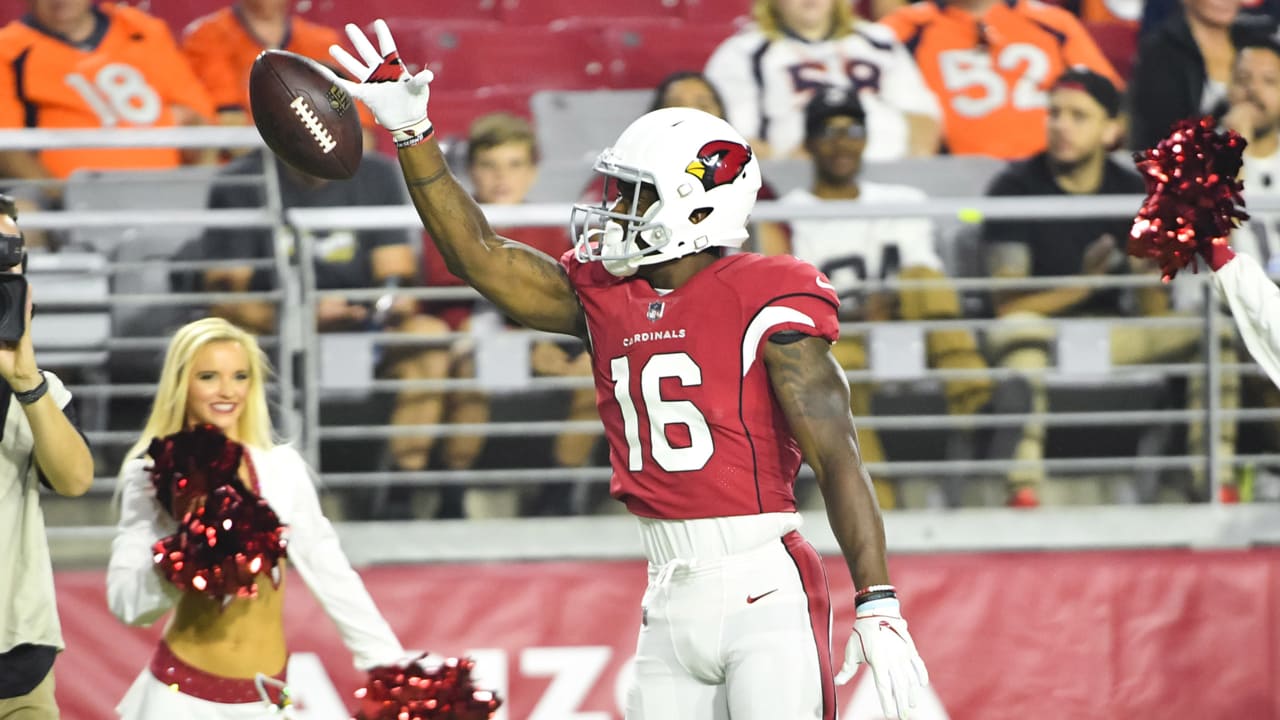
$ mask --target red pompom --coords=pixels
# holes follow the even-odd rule
[[[1209,251],[1211,243],[1224,241],[1239,222],[1248,218],[1241,193],[1242,183],[1238,180],[1246,141],[1233,131],[1218,132],[1214,118],[1206,117],[1199,120],[1184,120],[1175,125],[1169,137],[1159,142],[1155,148],[1134,154],[1137,166],[1147,183],[1147,197],[1133,224],[1128,245],[1129,255],[1156,260],[1167,282],[1178,270],[1195,263],[1197,253]]]
[[[152,440],[147,454],[154,460],[148,469],[158,502],[176,519],[181,519],[195,501],[205,497],[217,487],[236,482],[244,448],[238,443],[231,441],[213,426],[206,425]]]
[[[222,436],[215,428],[203,427],[154,440],[150,448],[155,461],[150,471],[158,499],[179,518],[178,531],[153,545],[154,560],[164,576],[180,590],[200,592],[225,604],[238,597],[257,597],[257,575],[268,572],[274,586],[280,582],[280,561],[287,555],[283,524],[267,502],[240,484],[237,475],[244,447]]]
[[[502,703],[495,692],[475,689],[471,676],[475,663],[469,658],[450,658],[438,663],[424,662],[425,654],[404,666],[380,666],[369,671],[368,684],[354,694],[361,701],[355,720],[486,720],[494,715]]]

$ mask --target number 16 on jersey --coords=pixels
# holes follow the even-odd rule
[[[697,387],[702,385],[702,369],[686,352],[657,353],[639,363],[639,393],[634,392],[632,385],[633,362],[629,356],[614,357],[610,362],[610,372],[614,387],[614,394],[620,408],[628,451],[627,464],[631,472],[642,472],[646,462],[644,447],[647,438],[650,459],[666,472],[687,472],[704,469],[713,454],[714,446],[711,430],[704,414],[690,400],[671,400],[663,398],[661,388],[664,379],[675,379],[683,387]],[[681,425],[688,429],[688,445],[676,446],[669,439],[668,426]],[[642,432],[639,409],[643,411],[648,420],[647,432]]]

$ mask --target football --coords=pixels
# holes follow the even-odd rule
[[[286,51],[268,50],[258,56],[252,66],[249,81],[251,111],[256,127],[269,148],[286,163],[307,174],[326,179],[347,179],[354,174],[362,158],[363,141],[359,116],[354,100],[313,60]]]

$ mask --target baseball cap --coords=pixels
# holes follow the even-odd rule
[[[865,124],[865,111],[855,93],[848,88],[828,87],[816,92],[807,105],[805,112],[805,139],[817,137],[822,134],[829,119],[835,117],[849,117],[861,124]]]
[[[1085,92],[1101,105],[1110,117],[1115,117],[1119,114],[1121,103],[1121,96],[1115,86],[1108,78],[1085,67],[1077,66],[1066,71],[1054,81],[1051,90],[1064,89],[1071,89]]]

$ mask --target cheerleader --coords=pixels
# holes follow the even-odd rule
[[[225,320],[209,317],[179,328],[169,345],[152,411],[138,442],[131,449],[118,477],[121,512],[108,569],[108,600],[111,611],[126,624],[148,626],[172,609],[173,613],[152,658],[116,709],[125,720],[164,718],[215,720],[267,717],[270,711],[258,686],[282,685],[287,659],[283,616],[285,555],[337,627],[358,668],[367,670],[395,663],[405,656],[403,649],[344,555],[334,530],[323,515],[308,467],[293,446],[274,443],[264,388],[268,367],[255,338]],[[183,468],[182,448],[206,440],[236,464],[227,471],[235,497],[257,504],[254,516],[272,519],[253,529],[264,547],[274,544],[280,556],[255,567],[219,597],[213,593],[207,573],[201,581],[188,566],[185,575],[155,558],[154,546],[181,536],[185,512],[203,505],[210,513],[214,495],[193,499],[157,469],[157,465]],[[278,691],[268,701],[280,707],[289,703]]]

